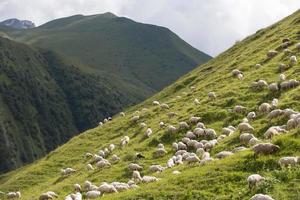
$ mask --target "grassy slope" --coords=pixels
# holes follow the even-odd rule
[[[117,117],[102,127],[98,127],[73,138],[71,141],[52,152],[46,157],[34,163],[0,177],[0,188],[6,191],[20,188],[23,192],[24,199],[30,199],[44,191],[53,190],[60,194],[60,199],[72,190],[72,185],[76,182],[83,183],[84,180],[89,180],[98,184],[103,181],[126,181],[132,176],[126,169],[128,163],[133,162],[133,154],[138,151],[147,156],[145,160],[136,161],[146,167],[142,174],[149,174],[147,167],[153,163],[163,164],[173,154],[170,144],[183,136],[184,132],[175,135],[171,135],[160,129],[158,123],[162,121],[175,125],[179,121],[188,120],[191,115],[201,116],[206,125],[220,132],[221,128],[229,124],[237,125],[244,116],[226,112],[238,104],[246,106],[248,111],[257,110],[259,103],[271,101],[274,97],[279,98],[281,108],[289,107],[299,111],[300,87],[271,95],[269,91],[254,92],[249,89],[250,83],[258,79],[264,79],[270,82],[278,80],[277,66],[279,62],[289,63],[289,56],[285,56],[279,48],[280,54],[270,60],[266,60],[266,52],[271,49],[276,49],[281,43],[282,38],[289,37],[295,43],[300,41],[300,11],[272,26],[262,30],[238,43],[228,50],[206,64],[188,74],[161,92],[141,104],[127,110],[127,116],[123,118]],[[271,156],[261,156],[254,159],[252,151],[245,151],[223,160],[213,162],[203,167],[182,165],[172,169],[180,169],[183,173],[177,176],[171,175],[171,169],[155,175],[163,179],[159,182],[140,186],[138,190],[103,196],[102,199],[224,199],[247,199],[255,193],[260,192],[271,194],[275,199],[300,199],[300,168],[281,170],[277,163],[278,158],[285,155],[300,155],[300,134],[296,129],[287,134],[275,137],[272,141],[282,147],[279,152]],[[86,173],[85,166],[87,162],[83,158],[84,152],[95,152],[111,143],[119,144],[120,138],[125,135],[130,136],[131,140],[129,145],[123,150],[118,149],[114,152],[122,157],[122,161],[108,169],[98,170],[91,173]],[[145,122],[153,129],[154,133],[149,139],[142,138],[145,130],[128,122],[134,111],[149,107],[149,111],[141,114],[140,122]],[[254,135],[260,137],[270,125],[286,123],[286,119],[276,119],[268,123],[264,115],[259,114],[252,124],[255,129]],[[253,173],[259,173],[265,176],[269,177],[267,183],[253,191],[247,190],[246,177]],[[230,150],[240,145],[238,139],[240,134],[236,133],[222,141],[213,151],[211,155],[222,150]],[[176,118],[169,120],[165,112],[151,105],[152,100],[158,100],[170,104],[170,111],[174,111],[180,114]],[[159,159],[153,159],[152,154],[159,142],[163,142],[169,152],[167,156]],[[76,174],[64,179],[60,179],[59,168],[71,166],[79,170]],[[299,79],[299,63],[285,72],[288,79]],[[231,76],[231,71],[236,68],[243,70],[245,77],[241,82]],[[208,100],[207,95],[208,91],[215,91],[218,97],[216,101],[212,102]],[[196,97],[200,99],[202,105],[194,106],[193,101]],[[257,63],[263,63],[263,68],[257,69],[253,66]],[[300,56],[295,47],[291,46],[294,55]],[[196,91],[190,91],[190,86],[196,86]],[[176,99],[177,94],[183,97],[180,99]]]

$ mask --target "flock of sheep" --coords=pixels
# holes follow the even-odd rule
[[[278,135],[283,134],[299,126],[300,122],[300,113],[289,108],[282,110],[277,107],[279,100],[274,98],[271,103],[267,102],[261,104],[256,111],[247,112],[247,108],[241,105],[236,105],[230,112],[244,114],[245,118],[239,123],[237,127],[231,126],[223,127],[219,136],[214,129],[208,128],[205,124],[201,122],[201,118],[196,116],[191,116],[188,121],[182,121],[175,125],[168,124],[162,121],[158,125],[160,129],[164,129],[171,134],[175,134],[180,131],[186,131],[186,135],[177,142],[171,143],[174,153],[167,161],[164,166],[154,164],[149,167],[149,172],[161,172],[168,168],[172,168],[177,165],[185,164],[196,164],[203,165],[214,160],[222,159],[233,155],[238,152],[251,148],[255,155],[264,154],[272,154],[280,150],[280,147],[271,143],[262,141],[265,139],[270,139]],[[103,182],[98,186],[86,180],[82,185],[74,183],[74,192],[65,197],[65,200],[81,200],[84,192],[86,199],[93,199],[109,193],[116,193],[127,190],[138,188],[140,183],[148,183],[161,180],[155,176],[141,175],[141,171],[145,169],[137,163],[129,163],[128,168],[132,173],[132,178],[126,182],[115,182],[109,183]],[[118,147],[114,144],[110,144],[108,147],[100,150],[95,154],[89,152],[84,155],[88,162],[86,166],[86,171],[92,171],[96,168],[110,168],[122,159],[113,152]],[[250,124],[256,117],[256,112],[263,114],[270,120],[279,117],[284,117],[288,119],[287,124],[270,127],[263,135],[264,138],[257,138],[253,135],[254,127]],[[250,87],[255,90],[259,90],[268,89],[273,92],[280,90],[284,90],[293,88],[299,86],[299,81],[295,80],[286,80],[285,74],[281,73],[277,82],[268,84],[265,80],[260,80],[252,83]],[[224,139],[237,131],[241,132],[239,138],[241,146],[235,148],[229,151],[222,151],[217,153],[212,157],[209,152]],[[154,131],[144,122],[140,123],[141,118],[138,110],[130,119],[129,123],[138,124],[145,129],[144,136],[150,138]],[[300,162],[300,158],[296,156],[281,157],[278,161],[281,167],[294,166]],[[253,174],[246,178],[250,189],[254,187],[266,178],[258,174]],[[282,64],[279,65],[279,71],[284,72],[287,68],[292,67],[297,64],[297,57],[292,55],[288,65]],[[156,146],[155,157],[163,157],[168,153],[165,148],[164,144],[161,143]],[[40,194],[39,200],[47,200],[59,197],[55,192],[50,191]],[[264,194],[256,194],[249,200],[274,200],[271,196]],[[78,171],[69,167],[61,170],[61,176],[69,176]],[[119,148],[123,149],[129,144],[130,140],[129,136],[124,136],[120,141]],[[168,104],[157,101],[153,101],[153,106],[157,106],[166,111],[170,109]],[[245,74],[241,71],[236,69],[232,71],[232,76],[242,80]],[[6,194],[8,199],[12,199],[21,198],[21,193],[19,192],[10,192]],[[289,39],[283,39],[284,53],[291,52],[286,48],[291,44]],[[279,53],[276,51],[269,51],[266,56],[271,59]],[[208,92],[208,98],[214,101],[217,97],[215,92]],[[169,119],[177,115],[173,112],[167,112]],[[100,126],[113,119],[109,118],[99,123]],[[176,175],[182,173],[177,170],[173,170],[172,174]],[[200,101],[194,98],[194,104],[199,105]],[[262,64],[256,64],[255,68],[261,68]],[[296,47],[300,52],[300,43],[298,43]],[[121,112],[120,116],[126,116],[125,112]],[[136,155],[142,157],[141,153]],[[196,88],[190,87],[193,91]],[[145,107],[142,111],[147,111]]]

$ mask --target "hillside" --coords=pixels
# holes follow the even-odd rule
[[[110,14],[91,16],[75,16],[55,20],[36,28],[20,30],[7,26],[0,25],[0,37],[7,38],[31,45],[30,47],[0,38],[1,43],[0,52],[2,56],[0,61],[1,75],[8,82],[3,82],[1,95],[5,111],[2,117],[6,124],[0,133],[1,141],[6,140],[10,145],[0,146],[3,150],[1,155],[0,172],[7,171],[21,166],[43,156],[73,136],[96,125],[101,120],[119,112],[124,108],[142,101],[200,64],[211,58],[187,44],[173,33],[165,28],[137,23],[125,18],[120,18]],[[5,132],[10,136],[7,138]]]
[[[155,183],[141,184],[139,189],[105,195],[101,199],[208,199],[229,200],[248,199],[256,193],[266,193],[278,200],[295,200],[300,199],[300,170],[299,166],[281,169],[278,163],[279,158],[286,156],[300,156],[300,140],[298,127],[287,132],[266,140],[263,136],[266,130],[271,126],[287,124],[288,118],[283,116],[277,117],[271,120],[267,119],[267,114],[258,112],[258,108],[264,101],[269,103],[275,98],[279,99],[278,109],[290,108],[296,111],[300,111],[299,98],[299,87],[273,92],[267,89],[255,91],[250,87],[253,81],[262,79],[270,83],[279,81],[278,64],[283,63],[289,65],[291,55],[295,55],[299,59],[300,53],[295,44],[300,42],[300,11],[271,26],[261,30],[241,41],[217,57],[179,79],[178,81],[144,102],[138,105],[125,110],[126,116],[114,115],[113,120],[101,126],[87,131],[73,138],[69,142],[52,152],[44,158],[30,165],[0,176],[0,187],[4,192],[21,189],[24,199],[35,199],[43,192],[50,190],[59,194],[59,199],[63,199],[68,194],[72,192],[74,183],[83,184],[86,179],[98,185],[104,181],[109,182],[118,181],[127,182],[133,174],[127,169],[128,164],[132,162],[138,163],[144,167],[142,174],[155,176],[162,179]],[[270,155],[255,155],[249,148],[221,160],[216,159],[202,166],[198,164],[190,165],[186,163],[165,170],[161,173],[149,173],[148,166],[155,164],[164,165],[175,153],[172,149],[172,142],[178,141],[185,135],[187,130],[171,133],[158,125],[160,121],[177,126],[180,121],[188,121],[191,116],[199,116],[206,127],[215,129],[218,135],[222,134],[221,129],[230,125],[237,126],[250,111],[255,111],[257,116],[254,120],[249,122],[254,128],[253,134],[262,141],[274,143],[280,147],[279,151]],[[88,173],[86,166],[89,160],[83,158],[86,152],[96,153],[112,143],[116,144],[117,148],[113,153],[118,155],[122,159],[117,164],[113,164],[110,168],[98,169]],[[219,142],[210,152],[211,156],[215,158],[216,153],[226,150],[230,151],[241,145],[239,138],[239,130]],[[246,180],[248,176],[257,172],[267,179],[250,191]],[[299,80],[299,62],[295,65],[290,67],[284,71],[287,80],[295,79]],[[168,153],[160,158],[155,158],[152,154],[156,151],[158,143],[163,143]],[[291,38],[290,53],[285,54],[281,46],[283,38]],[[61,177],[60,168],[73,167],[77,172],[67,177]],[[238,104],[246,107],[246,112],[242,114],[237,114],[230,111]],[[144,136],[146,129],[139,126],[142,121],[153,130],[153,134],[148,138]],[[128,145],[122,149],[119,145],[120,139],[127,135],[131,138]],[[232,76],[232,69],[238,69],[243,72],[244,78],[240,80]],[[170,108],[166,110],[151,104],[155,100],[168,104]],[[277,49],[278,54],[272,58],[266,58],[267,51]],[[140,120],[135,124],[129,120],[139,111]],[[215,100],[209,100],[207,94],[213,90],[217,96]],[[146,158],[136,160],[134,154],[140,152]],[[170,119],[166,113],[177,112],[177,116]],[[171,174],[174,169],[183,172],[178,175]],[[199,105],[194,104],[194,98],[199,98]],[[254,67],[258,63],[262,64],[260,68]],[[195,124],[189,129],[194,130]],[[112,160],[110,155],[107,159]]]

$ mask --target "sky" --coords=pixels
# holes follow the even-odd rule
[[[36,25],[40,25],[48,21],[59,18],[77,14],[82,14],[87,15],[107,12],[111,12],[119,16],[124,16],[140,22],[158,25],[167,27],[193,46],[213,56],[217,55],[231,46],[236,42],[264,27],[268,26],[283,18],[291,14],[300,8],[300,0],[0,0],[0,21],[10,18],[26,19],[33,21]]]

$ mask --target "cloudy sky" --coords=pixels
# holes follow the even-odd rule
[[[96,14],[106,12],[112,12],[120,16],[125,16],[141,22],[159,25],[167,27],[198,49],[202,50],[212,55],[216,55],[228,48],[237,40],[239,40],[261,28],[265,27],[294,12],[300,8],[300,0],[0,0],[0,20],[11,18],[29,19],[39,25],[53,19],[76,14]]]

